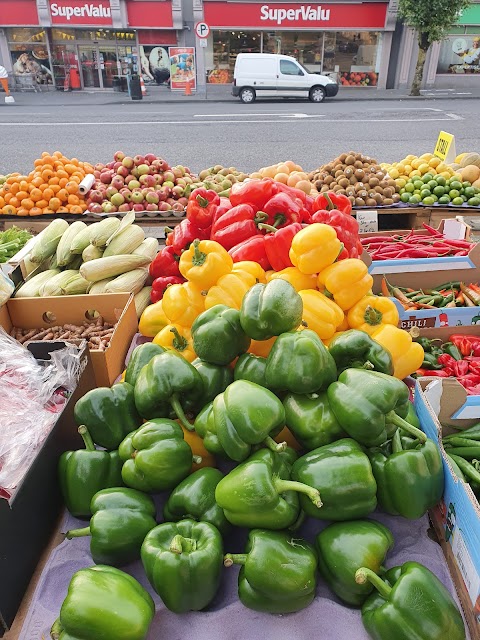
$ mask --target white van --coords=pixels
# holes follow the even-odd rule
[[[236,59],[232,94],[245,103],[251,103],[258,97],[303,97],[308,98],[313,102],[322,102],[325,97],[332,97],[338,94],[338,84],[327,76],[308,72],[295,58],[284,55],[273,54],[239,53]]]

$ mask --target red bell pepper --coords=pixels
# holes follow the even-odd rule
[[[312,222],[327,224],[335,229],[338,239],[343,243],[344,247],[338,259],[353,258],[359,258],[363,250],[359,237],[359,225],[355,218],[336,209],[331,210],[319,210],[314,213],[312,217]]]
[[[186,215],[189,220],[199,228],[203,229],[211,227],[216,209],[220,203],[220,197],[215,191],[202,188],[198,188],[193,191],[189,197],[186,211]]]
[[[352,210],[352,205],[348,197],[342,194],[339,194],[332,191],[330,191],[319,194],[314,201],[314,210],[327,210],[336,209],[345,214],[350,215]]]
[[[165,291],[168,287],[174,284],[181,284],[187,280],[181,276],[160,276],[155,279],[152,284],[152,289],[150,295],[151,302],[153,303],[157,302],[162,299]]]
[[[220,197],[220,204],[218,205],[213,217],[212,223],[212,227],[213,225],[224,213],[233,208],[233,206],[229,199],[229,198],[224,197]]]
[[[210,238],[210,228],[205,229],[201,229],[198,227],[187,218],[185,218],[182,222],[173,229],[165,226],[165,231],[167,232],[166,241],[166,246],[172,246],[175,254],[179,255],[196,239],[205,240]]]
[[[263,235],[257,235],[249,238],[238,244],[229,250],[229,252],[234,262],[251,261],[257,262],[264,270],[269,270],[271,267],[266,253],[265,238]]]
[[[274,182],[271,178],[266,178],[262,179],[253,179],[238,183],[234,183],[231,188],[230,195],[230,201],[234,207],[243,204],[250,204],[256,211],[260,211],[268,200],[279,191],[278,186],[279,183]]]
[[[294,187],[289,186],[283,183],[277,182],[276,185],[277,192],[281,192],[286,193],[292,197],[300,199],[305,205],[307,201],[307,194],[303,191]]]
[[[211,233],[211,239],[222,245],[227,251],[250,237],[261,234],[256,223],[266,220],[267,216],[261,212],[257,213],[256,209],[251,204],[242,204],[234,207],[226,212],[214,223]]]
[[[289,256],[289,252],[293,237],[304,227],[299,223],[294,223],[277,230],[273,227],[262,223],[258,225],[260,229],[272,232],[268,233],[264,237],[264,241],[266,256],[271,266],[276,272],[293,266]]]
[[[455,334],[450,336],[449,341],[453,343],[459,350],[463,357],[464,356],[476,355],[480,355],[480,338],[477,337],[459,334]],[[478,353],[475,352],[477,349]]]
[[[149,271],[150,276],[154,279],[163,276],[180,276],[179,267],[179,258],[176,254],[172,246],[166,246],[161,250],[150,264]]]
[[[298,198],[294,198],[287,193],[281,192],[275,195],[264,204],[262,211],[268,215],[268,223],[279,228],[292,223],[299,223],[310,216],[305,208],[302,201]]]

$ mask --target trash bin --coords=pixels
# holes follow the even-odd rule
[[[127,78],[126,76],[122,76],[121,78],[120,76],[121,90],[123,92],[127,92],[128,90],[128,85]]]
[[[131,76],[130,81],[130,95],[132,100],[142,100],[143,96],[142,95],[140,80],[140,76],[137,74]]]
[[[122,89],[121,84],[121,80],[120,76],[114,76],[112,80],[112,87],[114,92],[121,92]]]

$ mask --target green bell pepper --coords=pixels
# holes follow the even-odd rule
[[[191,364],[198,372],[202,380],[202,390],[199,398],[193,403],[187,398],[185,406],[188,411],[191,407],[196,413],[203,407],[208,403],[214,400],[216,396],[223,392],[233,381],[233,371],[229,366],[225,366],[209,363],[197,357]]]
[[[337,375],[335,362],[320,338],[312,331],[308,329],[291,333],[284,333],[277,338],[267,358],[266,375],[266,382],[268,387],[277,391],[286,391],[303,394],[313,393],[324,389],[336,379]]]
[[[149,581],[168,609],[176,613],[202,610],[213,600],[219,588],[223,561],[223,540],[217,528],[208,522],[196,522],[190,518],[176,523],[165,523],[158,526],[148,533],[142,546],[141,555],[144,568]]]
[[[243,330],[240,323],[240,315],[238,311],[225,305],[215,305],[198,316],[192,325],[193,347],[195,352],[201,359],[213,364],[226,365],[233,361],[236,357],[247,351],[250,345],[250,339]]]
[[[135,386],[136,381],[141,370],[155,356],[165,352],[165,348],[152,342],[139,345],[135,348],[132,353],[125,372],[125,381],[133,386]]]
[[[265,376],[267,359],[253,354],[247,353],[242,355],[241,355],[235,365],[234,372],[234,380],[246,380],[266,388],[267,386]]]
[[[316,536],[316,547],[319,557],[319,570],[324,579],[337,596],[349,605],[360,606],[374,589],[370,583],[358,584],[355,579],[356,571],[361,567],[366,567],[378,574],[385,571],[382,566],[388,552],[394,546],[394,540],[391,531],[381,523],[370,520],[353,521],[332,523]]]
[[[286,419],[286,424],[300,445],[308,451],[343,438],[347,435],[340,426],[330,406],[326,391],[312,394],[304,395],[290,393],[283,400]]]
[[[290,283],[282,279],[274,279],[266,284],[258,283],[249,289],[243,299],[240,311],[240,321],[242,328],[249,337],[255,340],[265,340],[296,329],[302,323],[303,302],[301,297]]]
[[[276,451],[280,450],[286,446],[275,443],[271,436],[276,436],[285,425],[285,413],[281,401],[269,390],[246,380],[239,380],[234,382],[221,394],[217,396],[213,403],[213,417],[218,438],[220,444],[229,458],[238,462],[246,459],[252,451],[252,447],[262,442]]]
[[[231,528],[222,509],[215,501],[215,488],[225,475],[216,468],[206,467],[197,470],[177,485],[170,495],[164,507],[163,513],[165,522],[173,522],[185,519],[189,519],[212,523],[221,533],[225,533]]]
[[[61,607],[60,615],[51,628],[50,635],[52,640],[115,640],[145,640],[150,625],[155,613],[155,606],[149,593],[132,577],[126,573],[110,566],[97,565],[93,567],[79,570],[73,576],[70,582],[67,595]]]
[[[126,564],[140,558],[140,548],[147,533],[157,525],[155,518],[156,512],[155,506],[151,497],[137,490],[128,488],[113,488],[100,491],[93,497],[91,504],[92,516],[89,527],[69,530],[66,535],[68,540],[79,537],[91,536],[90,549],[93,560],[96,564],[105,564],[117,566]]]
[[[298,611],[310,605],[314,599],[317,581],[317,558],[315,550],[311,544],[286,532],[254,530],[249,533],[245,554],[225,554],[224,565],[229,567],[236,563],[242,565],[238,578],[238,596],[243,605],[253,610],[275,614],[284,614]]]
[[[100,490],[123,485],[121,473],[123,463],[120,458],[117,451],[108,452],[96,449],[87,428],[83,425],[77,429],[85,444],[85,449],[64,452],[60,457],[58,466],[59,482],[65,504],[69,512],[75,517],[86,518],[91,516],[90,504],[93,497]]]
[[[372,338],[366,333],[362,331],[352,329],[341,333],[330,342],[328,349],[335,361],[339,375],[344,370],[350,368],[357,368],[372,369],[392,376],[394,369],[391,354],[381,345]]]
[[[318,448],[299,458],[292,467],[292,478],[296,481],[306,484],[318,490],[323,504],[322,509],[316,509],[306,496],[300,495],[300,503],[307,515],[320,519],[337,521],[352,520],[364,517],[373,512],[377,504],[376,493],[377,488],[368,457],[363,451],[361,446],[354,440],[346,438]]]
[[[397,430],[392,441],[392,454],[388,456],[380,451],[372,451],[368,453],[377,485],[377,497],[379,505],[384,511],[393,515],[399,515],[411,519],[418,519],[439,502],[443,494],[444,476],[442,460],[439,452],[433,441],[429,439],[423,444],[418,443],[414,448],[404,449],[399,430]]]
[[[135,386],[135,403],[141,416],[146,419],[169,417],[171,409],[172,409],[184,427],[193,431],[193,426],[186,418],[181,400],[184,396],[189,398],[190,402],[194,402],[201,397],[203,386],[203,381],[196,368],[180,355],[170,350],[154,357],[148,364],[143,367],[138,376]]]
[[[327,392],[331,407],[339,423],[351,438],[368,447],[376,446],[386,441],[390,435],[387,424],[404,430],[425,443],[426,437],[422,431],[410,424],[404,419],[407,415],[409,407],[409,391],[407,386],[400,380],[376,371],[366,371],[358,369],[346,369],[339,377],[338,381],[330,385]]]
[[[313,509],[320,511],[321,503],[318,491],[310,486],[291,480],[291,467],[283,457],[267,449],[259,449],[244,462],[236,467],[217,484],[215,498],[219,506],[224,510],[225,516],[233,525],[251,528],[284,529],[293,525],[299,516],[300,508],[297,492],[302,493]]]
[[[182,429],[178,423],[168,419],[159,418],[147,422],[138,430],[129,434],[119,446],[119,456],[124,462],[122,470],[122,477],[125,485],[137,490],[147,492],[156,492],[173,488],[190,473],[192,461],[199,461],[197,456],[193,456],[191,448],[185,440]]]
[[[195,419],[194,426],[195,432],[203,439],[203,443],[206,450],[214,455],[220,455],[224,457],[228,457],[219,440],[214,419],[213,408],[213,402],[210,402],[202,409]]]
[[[362,620],[365,628],[373,640],[430,640],[436,639],[465,640],[465,629],[461,614],[451,595],[435,575],[424,566],[415,562],[407,562],[387,571],[383,579],[368,568],[360,568],[356,573],[356,579],[359,584],[370,582],[377,591],[368,598],[362,608]]]
[[[126,435],[140,426],[142,421],[135,406],[134,389],[130,384],[125,382],[113,385],[111,388],[103,387],[91,390],[78,400],[74,408],[74,417],[78,425],[85,425],[88,429],[93,441],[100,446],[110,450],[115,450]]]

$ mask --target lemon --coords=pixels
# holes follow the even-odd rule
[[[420,172],[422,175],[428,173],[430,169],[429,165],[425,163],[424,163],[417,167],[417,168]]]
[[[400,189],[406,186],[406,180],[402,178],[399,178],[395,179],[396,186],[400,188]]]
[[[433,154],[429,153],[426,153],[420,156],[420,158],[428,161],[432,159],[434,157]]]
[[[405,175],[409,175],[410,176],[413,169],[413,168],[410,164],[406,164],[405,167]]]
[[[411,171],[409,175],[410,178],[422,175],[419,170],[415,169]]]
[[[463,158],[468,154],[466,153],[462,153],[458,155],[457,156],[454,162],[458,164],[460,163]]]
[[[434,157],[430,159],[428,163],[431,168],[437,168],[441,163],[441,162],[440,158]]]
[[[406,173],[405,169],[405,165],[401,163],[399,163],[396,168],[400,176],[401,175],[405,175]]]
[[[411,163],[412,168],[416,170],[424,163],[422,159],[417,158],[417,159],[412,160]]]
[[[393,168],[389,170],[388,173],[392,179],[396,179],[399,177],[399,173],[397,169],[395,168]]]

